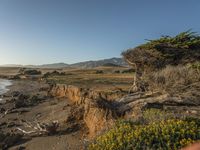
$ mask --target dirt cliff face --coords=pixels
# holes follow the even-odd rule
[[[83,90],[83,89],[77,87],[72,85],[58,84],[54,86],[53,86],[51,90],[50,89],[50,93],[52,96],[61,97],[66,97],[71,101],[75,103],[81,104],[82,102],[83,100],[84,102],[85,97],[84,95],[88,92],[84,91]]]
[[[79,104],[85,103],[85,100],[86,98],[91,99],[102,99],[110,101],[113,101],[122,97],[128,93],[121,91],[106,92],[100,91],[95,91],[91,89],[86,89],[80,88],[76,86],[63,84],[55,84],[51,89],[49,93],[50,94],[53,96],[60,97],[66,97],[73,102]]]
[[[115,110],[116,109],[112,106],[112,102],[104,99],[110,97],[110,99],[114,99],[122,95],[112,94],[115,96],[109,95],[104,95],[98,92],[93,91],[88,89],[84,89],[74,86],[70,85],[58,84],[54,86],[53,86],[50,91],[49,93],[53,96],[60,97],[65,97],[69,100],[75,105],[71,107],[76,107],[76,110],[78,105],[80,108],[84,108],[84,111],[82,111],[82,117],[78,118],[82,118],[89,130],[89,136],[90,138],[94,137],[100,132],[107,129],[113,124],[115,119],[117,116]],[[72,116],[74,113],[73,108],[72,109]],[[76,119],[77,115],[73,117]]]
[[[87,126],[89,130],[89,137],[92,138],[99,134],[104,130],[106,130],[113,125],[115,120],[117,117],[116,110],[115,110],[110,102],[102,100],[88,100],[86,104],[85,105],[84,121]]]

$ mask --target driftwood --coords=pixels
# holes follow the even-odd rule
[[[17,127],[16,129],[20,131],[25,134],[34,134],[34,133],[38,135],[45,134],[55,134],[59,126],[59,122],[58,121],[54,121],[50,123],[41,123],[37,122],[34,124],[27,121],[23,121],[24,127],[28,128],[31,130],[27,131],[21,128]]]

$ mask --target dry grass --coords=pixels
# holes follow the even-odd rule
[[[0,75],[16,75],[20,69],[21,68],[15,67],[0,67]]]
[[[161,70],[150,75],[147,80],[149,80],[147,82],[149,83],[150,89],[157,89],[161,91],[171,93],[169,94],[174,94],[181,93],[185,94],[189,91],[191,95],[200,93],[197,91],[200,90],[200,72],[197,70],[190,67],[184,66],[167,66],[167,67]]]

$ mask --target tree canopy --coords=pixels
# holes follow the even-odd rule
[[[141,67],[145,69],[153,69],[153,70],[162,68],[166,66],[167,65],[173,65],[184,64],[193,62],[198,61],[200,60],[200,36],[195,32],[191,32],[193,31],[189,30],[185,32],[183,32],[173,37],[169,36],[162,36],[161,38],[154,40],[148,40],[148,42],[139,46],[138,47],[129,49],[123,52],[122,54],[126,61],[130,64],[134,64],[138,67]]]

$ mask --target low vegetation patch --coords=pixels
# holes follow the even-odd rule
[[[94,143],[90,144],[88,150],[99,150],[103,149],[106,150],[127,150],[155,149],[179,149],[183,147],[196,141],[200,140],[200,119],[166,119],[168,120],[163,120],[159,122],[151,122],[148,124],[140,124],[138,125],[133,122],[129,121],[121,121],[114,127],[110,130],[96,139]]]

